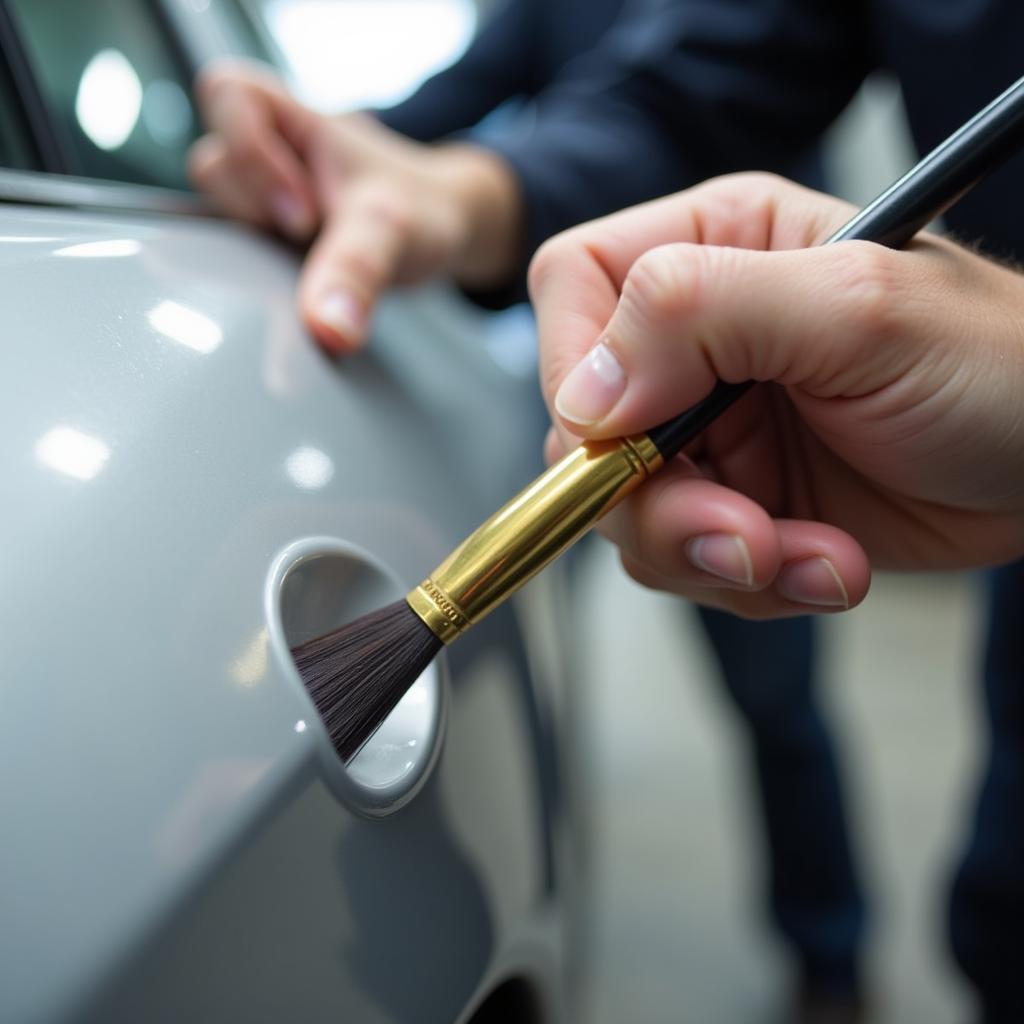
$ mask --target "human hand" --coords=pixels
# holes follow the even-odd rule
[[[644,431],[698,402],[718,380],[763,382],[715,422],[689,450],[640,488],[605,520],[604,531],[621,547],[624,566],[638,581],[755,619],[844,609],[858,604],[867,592],[871,567],[935,569],[997,563],[1024,553],[1024,276],[932,235],[921,235],[906,252],[857,241],[814,248],[851,217],[852,207],[768,175],[735,175],[574,229],[545,244],[532,264],[530,285],[540,331],[542,386],[556,426],[548,440],[549,459],[586,438],[604,438]]]
[[[194,183],[228,214],[263,228],[275,228],[298,242],[316,238],[302,269],[298,299],[301,316],[322,345],[332,351],[351,351],[365,342],[371,308],[382,290],[392,284],[413,283],[437,273],[450,273],[467,285],[484,286],[499,279],[514,262],[520,213],[518,190],[511,173],[497,157],[470,145],[426,146],[409,141],[363,113],[329,118],[297,102],[274,75],[258,64],[231,60],[210,65],[196,80],[196,97],[209,132],[190,151],[189,171]]]

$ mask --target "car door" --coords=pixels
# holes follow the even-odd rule
[[[180,156],[199,128],[188,95],[190,42],[159,4],[22,2],[0,7],[5,90],[0,121],[0,303],[4,319],[0,364],[0,485],[5,521],[0,608],[0,797],[4,838],[0,848],[0,1018],[7,1020],[333,1020],[413,1022],[554,1018],[561,998],[556,750],[537,648],[506,608],[442,656],[348,769],[335,756],[287,652],[289,645],[399,596],[529,475],[536,429],[525,386],[489,356],[482,319],[444,289],[393,298],[381,309],[367,354],[332,362],[304,335],[293,308],[300,255],[286,245],[215,217],[183,189]],[[521,612],[536,621],[543,590]]]

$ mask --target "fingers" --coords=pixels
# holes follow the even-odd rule
[[[634,580],[646,587],[680,595],[697,603],[756,620],[812,614],[832,614],[857,606],[867,594],[871,576],[866,557],[853,539],[836,529],[812,522],[779,520],[777,524],[781,566],[770,586],[757,590],[743,591],[706,582],[694,582],[653,568],[623,551],[623,565]]]
[[[715,180],[673,196],[642,205],[565,232],[543,246],[530,265],[530,291],[538,321],[541,344],[542,387],[549,404],[563,378],[597,340],[615,308],[621,289],[633,265],[646,251],[677,242],[751,249],[803,248],[816,243],[847,218],[850,207],[771,175],[735,175]]]
[[[771,618],[813,613],[833,613],[853,607],[865,598],[871,577],[866,553],[852,537],[836,527],[816,522],[773,519],[753,500],[704,477],[690,461],[679,458],[670,463],[601,521],[600,532],[620,547],[624,567],[640,583],[750,618]],[[545,442],[545,455],[550,463],[566,450],[553,430]]]
[[[196,143],[189,155],[189,172],[192,180],[226,212],[260,226],[271,226],[300,241],[308,238],[317,225],[317,209],[311,178],[296,148],[309,134],[318,116],[290,98],[271,75],[239,62],[212,66],[197,79],[196,94],[209,134]]]
[[[411,229],[410,213],[404,192],[385,183],[367,181],[349,189],[318,237],[305,263],[299,286],[299,305],[302,316],[321,344],[330,351],[347,352],[358,349],[366,340],[371,310],[381,291],[394,280],[397,268],[408,246]]]
[[[211,66],[198,79],[196,92],[210,133],[196,143],[189,156],[190,174],[199,187],[229,214],[262,227],[274,227],[296,240],[307,240],[317,228],[320,214],[315,175],[325,170],[317,165],[312,140],[320,116],[292,100],[273,76],[250,64],[232,61]],[[380,290],[392,280],[405,232],[404,203],[395,190],[371,183],[343,188],[335,181],[329,205],[330,215],[304,265],[299,288],[299,308],[318,341],[331,351],[349,351],[359,347],[365,339],[370,310]]]
[[[558,414],[584,436],[603,437],[643,430],[684,410],[710,391],[716,379],[774,381],[818,398],[857,397],[892,383],[913,359],[913,351],[888,344],[923,307],[921,287],[913,284],[915,255],[898,253],[863,242],[849,242],[832,247],[780,252],[761,252],[677,243],[648,251],[635,262],[626,278],[618,304],[594,346],[558,384],[553,403]]]
[[[210,131],[192,150],[189,166],[194,179],[226,212],[260,226],[274,226],[296,239],[306,239],[321,228],[301,274],[298,300],[301,314],[321,345],[334,352],[352,351],[364,343],[371,310],[381,290],[398,281],[413,281],[444,267],[462,232],[456,201],[425,168],[427,149],[400,139],[365,116],[329,121],[292,100],[274,77],[248,63],[230,62],[209,68],[197,82],[197,95]]]
[[[867,554],[851,536],[828,524],[793,520],[770,520],[762,511],[742,507],[736,494],[707,481],[678,479],[670,483],[657,499],[635,495],[622,506],[623,520],[612,525],[613,540],[621,537],[622,564],[639,583],[747,617],[756,619],[842,612],[859,604],[866,595],[871,578]]]
[[[562,441],[566,446],[574,442],[564,422],[554,415],[553,399],[562,381],[592,346],[613,312],[618,300],[618,288],[603,266],[583,243],[577,244],[570,233],[559,238],[556,244],[549,242],[539,252],[530,266],[530,293],[537,321],[540,344],[540,372],[542,392]]]
[[[223,140],[217,135],[208,134],[197,140],[190,149],[187,156],[187,172],[192,183],[210,198],[220,210],[232,217],[260,227],[271,227],[272,223],[265,205],[258,196],[240,187],[237,173],[231,164],[227,148]]]
[[[702,477],[692,463],[678,458],[668,465],[605,520],[601,531],[639,563],[656,568],[660,574],[693,584],[727,586],[742,589],[761,589],[768,585],[779,569],[779,552],[775,526],[766,512],[750,499]]]

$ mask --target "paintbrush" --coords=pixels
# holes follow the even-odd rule
[[[475,531],[444,562],[402,600],[292,649],[295,662],[339,755],[346,762],[354,756],[444,645],[450,644],[587,532],[601,517],[676,454],[755,384],[750,381],[734,384],[719,382],[702,402],[644,434],[614,440],[586,442],[552,466]],[[824,243],[858,239],[900,248],[1018,149],[1024,141],[1024,77],[962,127]]]

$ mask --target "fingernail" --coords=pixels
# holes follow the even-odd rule
[[[591,425],[597,423],[609,413],[623,393],[626,386],[626,377],[621,365],[612,350],[603,342],[594,347],[573,369],[563,381],[555,397],[555,406],[560,415],[572,422],[583,425]]]
[[[309,215],[303,204],[289,192],[284,190],[278,190],[271,194],[269,202],[273,216],[279,227],[290,235],[301,238],[308,234],[312,227]]]
[[[822,557],[810,557],[788,564],[781,569],[776,582],[776,588],[782,596],[797,603],[829,607],[849,608],[849,598],[840,576],[831,562]]]
[[[352,296],[342,291],[335,291],[326,295],[320,302],[317,308],[317,317],[322,323],[335,331],[347,340],[352,341],[358,340],[362,335],[366,319],[362,308]]]
[[[749,587],[753,585],[753,567],[749,550],[743,538],[737,535],[722,533],[712,533],[699,536],[688,541],[685,548],[687,556],[692,564],[699,569],[722,579]]]

